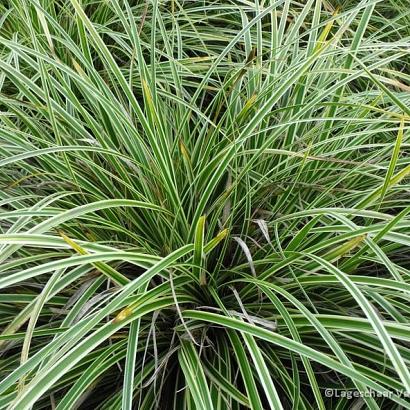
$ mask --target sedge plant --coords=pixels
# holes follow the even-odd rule
[[[0,7],[0,409],[176,409],[410,409],[410,312],[408,303],[410,291],[409,141],[410,111],[410,12],[406,1],[260,0],[4,0]]]

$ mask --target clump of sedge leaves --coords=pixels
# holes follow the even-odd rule
[[[410,118],[409,9],[406,1],[256,0],[3,0],[0,9],[0,409],[221,409],[285,409],[410,408],[410,348],[410,258],[409,134]]]

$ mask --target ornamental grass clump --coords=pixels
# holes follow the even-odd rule
[[[409,142],[410,110],[410,12],[406,1],[260,0],[138,0],[4,0],[0,7],[0,409],[198,409],[410,409],[410,311],[408,305],[410,290]]]

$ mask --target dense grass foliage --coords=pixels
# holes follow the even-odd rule
[[[2,0],[0,12],[0,409],[206,409],[410,409],[410,307],[410,185],[409,134],[410,118],[410,10],[406,0],[302,0]]]

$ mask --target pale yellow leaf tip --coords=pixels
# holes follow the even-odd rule
[[[113,323],[118,323],[124,320],[130,316],[133,312],[133,310],[129,307],[127,307],[119,312],[115,318],[113,319]]]

